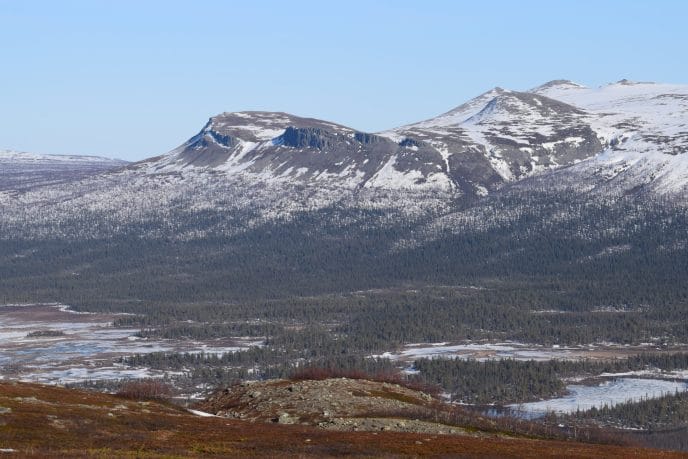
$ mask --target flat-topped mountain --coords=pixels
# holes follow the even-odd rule
[[[243,175],[262,180],[328,183],[349,188],[367,187],[424,189],[435,187],[449,189],[450,184],[441,154],[424,142],[413,139],[403,139],[398,142],[379,135],[360,132],[350,128],[329,122],[281,113],[259,112],[223,113],[212,118],[201,131],[184,144],[166,155],[147,163],[146,171],[166,172],[210,169],[232,175]]]

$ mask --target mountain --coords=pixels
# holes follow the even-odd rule
[[[133,165],[128,173],[134,181],[151,176],[183,174],[187,181],[197,174],[223,176],[230,180],[298,186],[315,186],[350,190],[382,190],[446,194],[447,198],[463,196],[483,196],[498,190],[507,184],[534,177],[553,186],[564,184],[588,189],[599,188],[606,192],[647,191],[658,194],[682,193],[688,180],[688,98],[688,86],[631,82],[626,80],[593,89],[565,80],[555,80],[524,92],[495,88],[437,117],[378,133],[367,133],[331,122],[282,113],[260,112],[223,113],[211,118],[199,133],[171,152]],[[0,189],[29,188],[39,185],[62,183],[122,167],[124,162],[94,157],[36,155],[0,151]]]
[[[98,174],[113,169],[125,166],[127,162],[119,160],[92,156],[62,155],[49,155],[28,153],[5,150],[0,150],[0,191],[7,190],[26,190],[36,187],[73,181],[84,177]]]
[[[54,183],[44,179],[41,186],[27,186],[20,180],[0,191],[0,258],[13,261],[0,267],[0,292],[13,299],[72,302],[93,296],[108,301],[121,297],[170,301],[296,295],[378,288],[410,282],[452,284],[491,278],[566,278],[573,290],[594,284],[600,306],[649,295],[682,296],[685,283],[677,269],[688,247],[684,232],[688,216],[685,195],[688,182],[688,86],[623,81],[593,89],[558,79],[528,91],[493,89],[435,118],[377,133],[367,133],[330,122],[281,113],[259,112],[224,113],[211,118],[198,134],[167,154],[71,180],[67,174]],[[26,162],[13,166],[26,171]]]
[[[412,139],[397,142],[382,136],[361,132],[333,123],[281,113],[257,112],[223,113],[212,118],[201,131],[184,144],[163,157],[147,162],[146,171],[159,173],[191,169],[221,171],[228,175],[240,174],[259,180],[307,183],[316,182],[349,188],[404,188],[415,189],[440,188],[449,189],[450,185],[441,155],[432,147]]]
[[[602,150],[603,146],[590,125],[591,116],[585,111],[568,104],[535,94],[510,91],[496,88],[471,101],[438,117],[391,131],[391,135],[405,136],[418,138],[430,144],[443,153],[452,180],[465,193],[485,194],[505,183],[590,157]]]
[[[574,174],[579,170],[604,181],[623,172],[628,188],[647,185],[658,193],[682,190],[688,178],[688,161],[683,154],[688,147],[688,86],[630,82],[626,80],[595,89],[590,89],[569,81],[555,80],[526,92],[495,88],[437,117],[376,134],[364,133],[338,124],[281,113],[257,112],[224,113],[212,118],[198,134],[170,153],[145,162],[141,169],[148,173],[209,170],[227,175],[247,177],[251,180],[307,184],[314,183],[351,189],[372,188],[421,191],[434,190],[460,195],[485,195],[508,183],[575,165]]]

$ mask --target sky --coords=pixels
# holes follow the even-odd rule
[[[553,79],[568,79],[593,87],[624,79],[688,84],[688,62],[686,58],[688,1],[494,0],[469,1],[449,0],[208,1],[0,0],[0,148],[39,153],[100,155],[134,161],[168,152],[199,131],[210,116],[226,111],[257,110],[281,111],[333,121],[371,133],[438,115],[496,86],[524,91]]]

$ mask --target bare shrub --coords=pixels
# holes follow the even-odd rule
[[[134,380],[126,383],[121,386],[117,393],[119,396],[136,400],[161,400],[166,399],[173,395],[173,391],[170,385],[159,379],[148,379]]]

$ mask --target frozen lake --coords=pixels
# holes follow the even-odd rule
[[[388,352],[374,356],[409,362],[421,358],[441,358],[472,359],[482,361],[493,359],[504,359],[545,361],[549,360],[606,359],[623,357],[650,350],[657,347],[650,343],[636,346],[616,345],[610,343],[580,346],[547,346],[507,341],[509,342],[473,342],[453,344],[447,343],[420,343],[408,344],[401,350],[397,352]]]
[[[262,340],[243,338],[232,338],[205,341],[149,339],[142,339],[135,336],[139,329],[113,328],[112,321],[118,316],[111,314],[86,314],[70,311],[67,306],[58,304],[36,305],[0,305],[0,377],[37,382],[63,384],[94,380],[163,376],[164,372],[147,369],[126,367],[116,363],[120,357],[129,355],[156,352],[180,352],[218,354],[237,351],[262,344]],[[55,336],[48,336],[47,331]]]
[[[594,407],[600,408],[606,405],[611,406],[621,403],[651,398],[655,398],[688,390],[688,383],[684,381],[677,381],[658,379],[632,378],[624,377],[605,381],[595,386],[577,385],[567,385],[568,395],[558,398],[528,403],[508,405],[509,408],[520,413],[525,417],[532,418],[543,416],[549,412],[565,414],[588,410]]]

